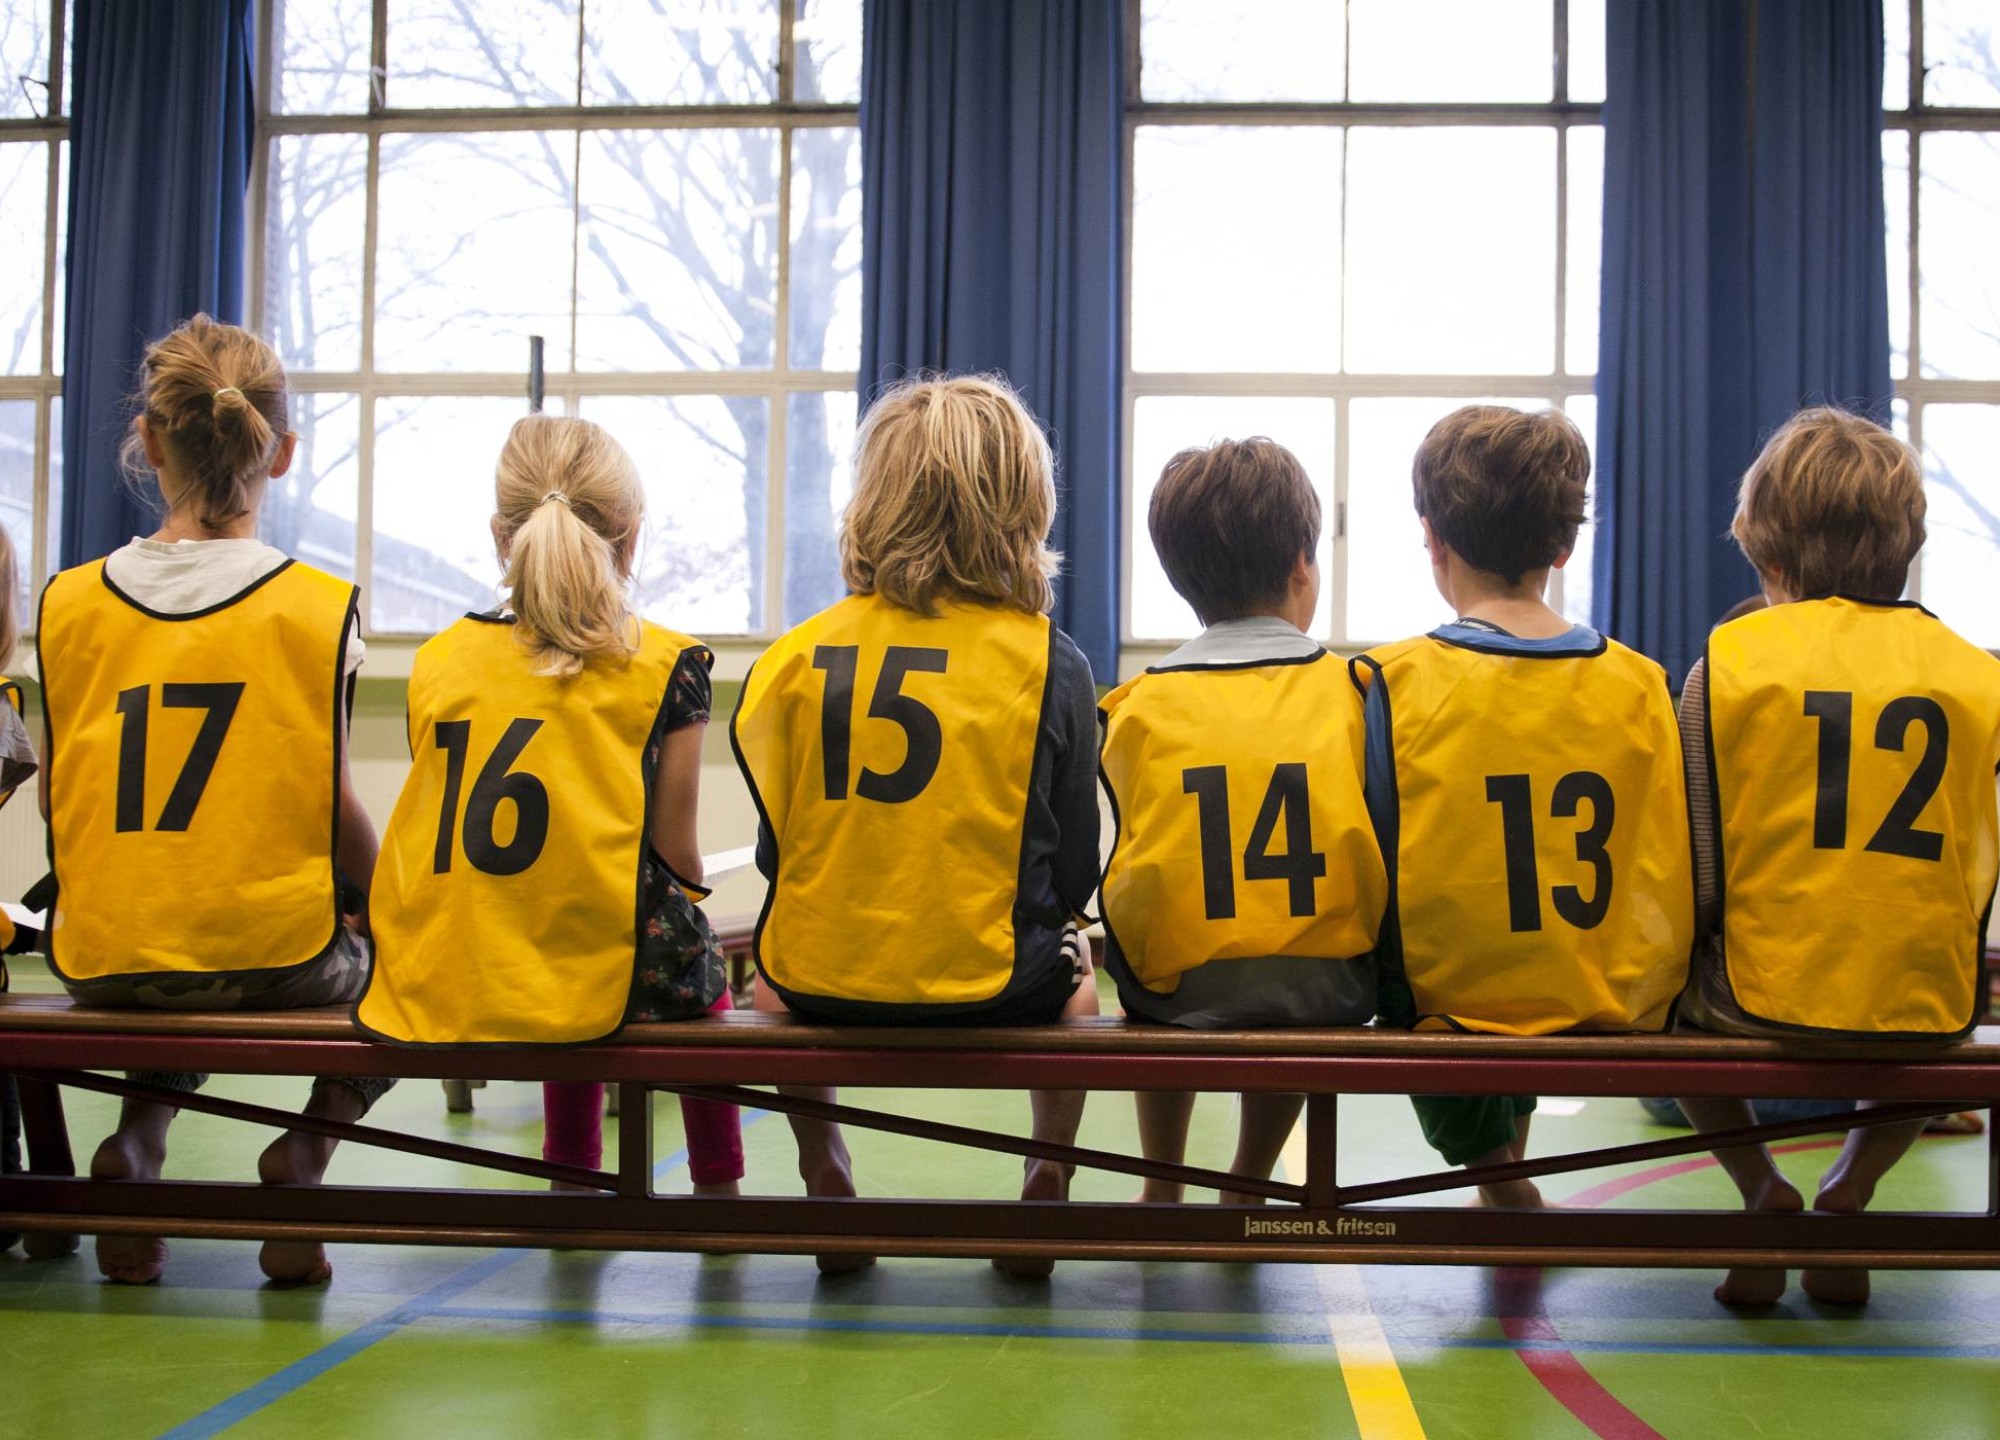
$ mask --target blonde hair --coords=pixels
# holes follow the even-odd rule
[[[168,501],[170,510],[189,506],[203,530],[218,531],[251,512],[256,490],[266,478],[289,429],[287,382],[276,352],[249,331],[197,314],[145,350],[135,409],[170,457],[187,488]],[[121,459],[129,475],[139,479],[152,474],[136,418],[123,444]]]
[[[514,423],[496,466],[496,531],[505,561],[505,580],[521,641],[537,655],[539,673],[567,678],[598,658],[625,659],[636,650],[636,626],[627,603],[630,553],[644,510],[644,496],[632,458],[603,427],[578,418],[530,415]]]
[[[16,600],[18,584],[18,565],[16,551],[11,536],[4,527],[0,525],[0,667],[9,663],[19,639],[19,615]]]
[[[1926,500],[1920,463],[1911,448],[1877,423],[1835,408],[1818,407],[1800,411],[1775,432],[1743,478],[1731,534],[1759,572],[1777,578],[1799,598],[1841,593],[1872,599],[1896,599],[1906,587],[1909,567],[1926,540]]]
[[[856,594],[874,594],[921,615],[933,615],[940,600],[961,599],[1000,604],[1037,614],[1050,610],[1061,557],[1046,545],[1055,514],[1054,461],[1047,438],[1011,388],[997,377],[931,377],[903,383],[885,392],[863,418],[856,439],[855,489],[843,520],[840,541],[843,577]]]

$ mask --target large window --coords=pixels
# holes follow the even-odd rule
[[[1891,327],[1900,424],[1923,455],[1927,485],[1929,539],[1913,578],[1912,593],[1961,632],[1986,647],[2000,647],[2000,615],[1993,578],[2000,561],[2000,21],[1990,0],[1888,0],[1884,135]],[[1913,9],[1920,9],[1921,24],[1912,30]]]
[[[634,455],[649,490],[636,578],[648,614],[703,636],[771,636],[840,595],[833,530],[845,493],[859,347],[859,0],[336,0],[267,0],[257,325],[279,348],[296,392],[299,462],[266,503],[265,538],[325,568],[363,580],[372,633],[425,634],[494,599],[497,571],[489,529],[494,458],[524,402],[530,335],[545,341],[548,408],[603,422]]]
[[[55,564],[55,524],[59,512],[65,184],[67,164],[66,6],[59,0],[0,0],[0,171],[0,331],[0,520],[12,539],[19,561],[19,603],[24,604]]]
[[[1338,644],[1364,644],[1422,630],[1448,615],[1433,589],[1410,496],[1410,458],[1427,427],[1454,407],[1479,400],[1565,408],[1594,441],[1604,61],[1602,0],[1261,0],[1139,0],[1136,100],[1129,109],[1132,203],[1127,389],[1127,640],[1174,641],[1198,627],[1163,576],[1146,531],[1147,500],[1163,462],[1181,447],[1263,433],[1294,449],[1321,490],[1327,520],[1319,635]],[[1555,597],[1571,615],[1588,616],[1589,530]]]

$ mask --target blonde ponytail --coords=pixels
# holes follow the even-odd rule
[[[171,509],[187,508],[203,529],[216,533],[251,512],[289,427],[287,381],[275,352],[249,331],[198,314],[145,350],[136,409],[175,463],[185,489],[169,499]],[[151,474],[136,421],[125,439],[122,458],[128,473],[140,478]]]
[[[522,642],[536,654],[539,673],[567,678],[598,658],[622,660],[636,649],[636,625],[626,598],[631,548],[643,513],[643,493],[630,455],[601,427],[580,419],[532,414],[514,424],[496,468],[497,530],[506,564],[505,579]]]

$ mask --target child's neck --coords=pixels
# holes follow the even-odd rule
[[[1460,619],[1484,621],[1520,638],[1533,639],[1555,638],[1571,630],[1571,622],[1548,605],[1544,597],[1548,573],[1545,569],[1527,574],[1518,585],[1509,585],[1499,577],[1465,568],[1455,579],[1452,601]]]

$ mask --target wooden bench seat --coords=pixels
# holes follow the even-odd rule
[[[355,1033],[344,1010],[232,1013],[87,1010],[58,995],[0,996],[0,1068],[23,1077],[34,1174],[0,1179],[0,1229],[149,1231],[163,1234],[782,1252],[1510,1263],[1716,1265],[1740,1263],[2000,1267],[2000,1221],[1991,1194],[1980,1213],[1774,1216],[1711,1211],[1487,1211],[1394,1203],[1465,1184],[1460,1172],[1342,1186],[1335,1168],[1339,1093],[1831,1096],[1903,1102],[1909,1113],[2000,1104],[2000,1026],[1960,1043],[1760,1041],[1702,1035],[1499,1037],[1347,1029],[1199,1032],[1099,1018],[1026,1029],[824,1028],[746,1011],[674,1024],[629,1026],[613,1043],[573,1049],[408,1050],[373,1044]],[[943,1200],[665,1197],[653,1193],[650,1102],[654,1087],[694,1091],[773,1109],[792,1102],[732,1087],[779,1083],[876,1087],[1257,1090],[1307,1093],[1306,1175],[1266,1187],[1281,1207],[1158,1206]],[[121,1079],[82,1072],[176,1069],[252,1074],[604,1080],[622,1087],[618,1173],[579,1171],[421,1137],[343,1126],[342,1138],[523,1174],[599,1185],[603,1194],[336,1186],[307,1189],[210,1181],[96,1182],[72,1177],[57,1084],[126,1093]],[[1539,1176],[1702,1152],[1709,1141],[1685,1136],[1502,1169]],[[859,1110],[847,1122],[1018,1154],[1038,1153],[1033,1142]],[[199,1095],[186,1104],[262,1124],[286,1124],[286,1114]],[[1157,1173],[1135,1158],[1072,1150],[1064,1158],[1134,1174]],[[1834,1120],[1767,1129],[1754,1138],[1780,1138],[1840,1127]],[[1184,1168],[1175,1178],[1210,1185],[1232,1178]],[[749,1181],[793,1186],[789,1173]],[[2000,1142],[1986,1168],[2000,1175]]]

